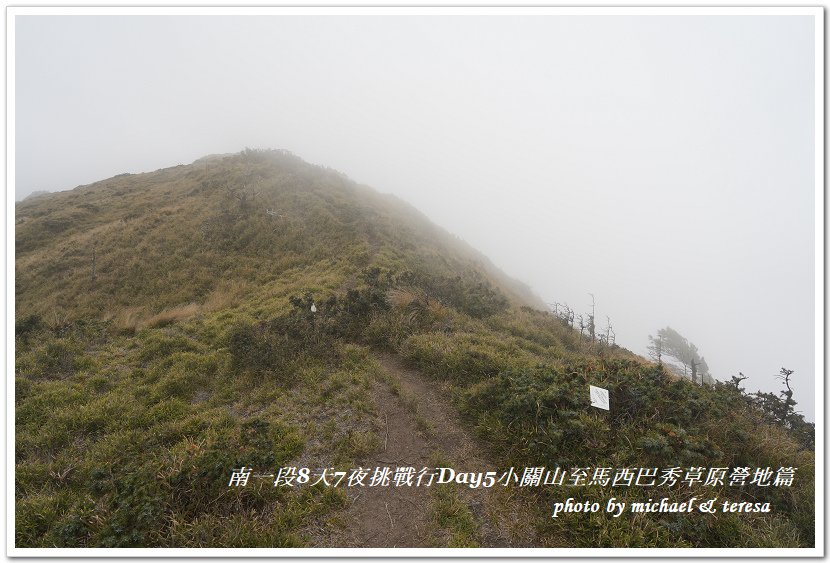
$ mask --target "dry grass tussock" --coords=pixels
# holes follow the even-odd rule
[[[156,328],[191,319],[203,311],[203,306],[196,303],[189,303],[169,308],[148,317],[146,310],[142,307],[127,307],[113,315],[104,317],[105,321],[112,320],[116,329],[122,332],[133,332],[145,328]]]
[[[117,330],[124,332],[133,332],[145,328],[154,328],[188,320],[201,314],[214,312],[233,307],[242,302],[245,296],[250,290],[250,285],[243,281],[221,281],[201,304],[193,302],[166,308],[155,314],[149,316],[144,307],[127,307],[116,313],[105,317],[105,321],[112,320]]]
[[[147,319],[144,323],[144,327],[156,327],[165,326],[174,323],[190,319],[200,313],[202,309],[201,305],[194,303],[186,304],[166,309]]]

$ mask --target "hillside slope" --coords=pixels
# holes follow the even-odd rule
[[[17,546],[339,546],[806,547],[814,544],[814,453],[728,385],[698,388],[621,349],[590,341],[547,312],[527,288],[497,270],[483,257],[399,200],[354,183],[333,170],[312,166],[284,151],[245,151],[144,174],[131,174],[18,203],[16,210],[15,466]],[[474,491],[464,484],[443,484],[391,499],[388,489],[328,484],[323,474],[379,467],[423,469],[443,467],[498,473],[500,484]],[[551,519],[551,506],[568,498],[605,504],[610,496],[629,503],[664,498],[673,503],[705,498],[770,504],[771,512],[566,514]],[[678,482],[659,486],[624,486],[628,471],[653,468],[659,478],[677,466]],[[610,412],[589,406],[588,384],[610,390]],[[766,483],[756,469],[770,468],[772,480],[795,467],[792,485]],[[254,468],[246,486],[232,486],[234,469]],[[711,469],[726,469],[725,478],[704,484]],[[569,473],[561,483],[546,478],[556,467]],[[729,481],[751,467],[744,484]],[[546,479],[532,483],[533,467]],[[295,479],[307,467],[312,480]],[[349,522],[362,514],[357,530]]]
[[[498,271],[485,257],[434,224],[399,199],[356,184],[333,170],[312,166],[287,153],[248,151],[238,156],[205,158],[189,166],[180,166],[142,174],[125,174],[94,184],[19,203],[16,210],[16,298],[18,309],[40,314],[107,315],[138,306],[148,313],[191,302],[202,302],[224,282],[286,286],[286,279],[308,277],[299,273],[319,268],[319,288],[334,289],[355,278],[361,271],[379,264],[417,268],[417,274],[464,275],[468,283],[490,280],[513,297],[533,305],[544,306],[527,288]]]

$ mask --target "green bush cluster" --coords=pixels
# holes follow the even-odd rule
[[[736,515],[642,515],[645,521],[632,528],[631,519],[567,517],[547,526],[550,533],[563,533],[574,546],[687,546],[704,547],[777,545],[782,546],[812,545],[814,540],[812,512],[812,453],[802,449],[784,429],[764,421],[763,414],[749,404],[735,401],[734,393],[719,387],[699,386],[672,378],[659,367],[625,359],[571,356],[557,364],[533,363],[531,357],[492,354],[499,348],[492,342],[485,347],[489,354],[480,353],[481,341],[461,336],[428,334],[409,337],[401,352],[426,373],[456,382],[462,411],[507,465],[559,467],[694,467],[788,467],[800,462],[799,481],[794,487],[707,488],[709,494],[736,501],[772,502],[773,514]],[[588,384],[608,388],[612,407],[610,413],[589,406]],[[569,489],[567,495],[603,503],[608,495],[600,487]],[[641,489],[615,489],[614,496],[631,501],[643,501]],[[680,486],[659,492],[681,503],[685,492]],[[540,493],[554,500],[555,492]],[[762,428],[769,441],[756,429]]]
[[[425,271],[421,270],[403,272],[398,279],[398,283],[419,287],[445,304],[454,308],[474,318],[484,318],[506,310],[509,306],[509,301],[502,291],[492,285],[490,281],[474,269],[467,269],[462,275],[444,276],[437,274],[429,274]]]

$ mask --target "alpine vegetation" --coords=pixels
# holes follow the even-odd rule
[[[400,200],[355,183],[333,169],[311,165],[283,150],[246,150],[152,172],[121,175],[91,184],[18,202],[15,211],[15,547],[813,547],[815,483],[813,436],[794,413],[791,394],[749,397],[738,385],[713,381],[697,348],[667,326],[652,339],[654,362],[618,346],[611,323],[558,307],[556,312],[480,254]],[[590,385],[605,391],[600,408],[591,404]],[[782,370],[786,390],[794,380]]]

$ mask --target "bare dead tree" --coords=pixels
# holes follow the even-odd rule
[[[728,383],[733,386],[736,390],[740,390],[740,383],[744,380],[748,378],[740,371],[737,377],[733,375]]]
[[[563,310],[561,316],[566,325],[573,327],[574,312],[566,302],[563,306]]]
[[[607,320],[606,339],[609,346],[615,345],[615,333],[611,324],[610,317],[607,316]]]
[[[577,317],[579,325],[580,333],[580,337],[584,336],[584,331],[587,327],[586,320],[585,322],[585,317],[581,314],[577,315]]]
[[[548,304],[554,316],[559,316],[559,304],[558,302],[554,302]]]
[[[588,328],[592,343],[595,339],[595,298],[593,294],[589,293],[592,298],[592,311],[589,316],[588,323]]]
[[[790,385],[790,377],[794,372],[794,370],[790,370],[782,367],[779,373],[775,377],[783,381],[786,387],[786,391],[782,391],[781,395],[785,398],[782,410],[781,421],[784,422],[792,413],[795,402],[792,400],[793,392]]]

